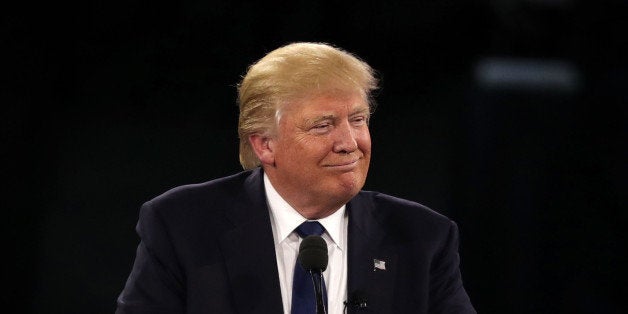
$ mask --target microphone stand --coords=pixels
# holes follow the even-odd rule
[[[316,314],[327,314],[325,305],[323,299],[323,280],[321,271],[317,271],[309,270],[310,274],[312,277],[312,281],[314,286],[316,298]]]

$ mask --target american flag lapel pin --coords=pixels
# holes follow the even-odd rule
[[[372,271],[385,271],[386,269],[385,261],[377,259],[374,259],[374,270]]]

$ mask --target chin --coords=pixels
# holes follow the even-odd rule
[[[341,193],[348,197],[349,199],[356,195],[362,188],[364,186],[365,180],[362,178],[354,178],[351,180],[346,180],[340,183],[340,188],[338,189],[342,192]]]

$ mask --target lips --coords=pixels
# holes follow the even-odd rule
[[[351,168],[357,165],[359,159],[354,159],[354,160],[338,162],[330,164],[324,165],[324,167],[333,168]]]

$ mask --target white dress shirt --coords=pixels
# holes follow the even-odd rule
[[[307,219],[302,216],[283,199],[277,192],[264,173],[264,182],[266,195],[270,212],[281,292],[283,302],[284,314],[290,314],[291,306],[293,273],[298,254],[301,239],[294,230]],[[342,314],[344,310],[344,301],[347,297],[347,234],[348,218],[345,212],[345,204],[333,214],[317,221],[325,228],[322,238],[327,242],[329,260],[327,269],[323,272],[328,296],[328,314]]]

